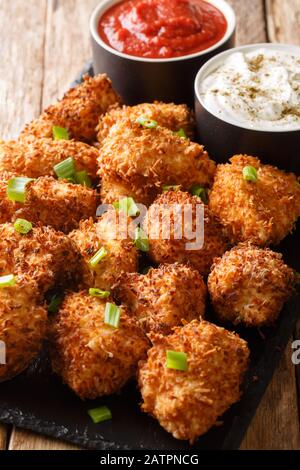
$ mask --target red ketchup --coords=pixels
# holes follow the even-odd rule
[[[227,29],[227,22],[222,12],[211,4],[203,0],[124,0],[108,9],[99,20],[98,31],[102,40],[117,51],[134,56],[149,58],[170,58],[187,55],[208,49],[223,38]]]

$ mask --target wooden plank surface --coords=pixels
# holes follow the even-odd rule
[[[0,30],[2,45],[2,72],[0,82],[0,113],[1,138],[16,137],[23,124],[39,114],[40,110],[49,104],[64,92],[84,63],[91,55],[89,42],[88,21],[90,13],[99,0],[31,0],[30,15],[21,0],[0,0]],[[291,362],[291,351],[289,346],[251,425],[242,446],[243,449],[300,448],[295,372]],[[269,0],[265,11],[264,0],[229,0],[235,9],[238,21],[237,32],[237,44],[243,44],[266,41],[268,37],[273,41],[300,43],[299,18],[300,0]],[[14,429],[10,438],[9,449],[65,449],[76,448],[67,444],[22,430]],[[0,425],[0,449],[7,445],[7,436],[5,427]],[[18,64],[18,75],[11,65]],[[265,17],[267,11],[267,31]]]

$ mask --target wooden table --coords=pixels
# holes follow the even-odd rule
[[[100,0],[32,0],[26,3],[22,0],[0,0],[1,69],[0,82],[0,117],[1,139],[15,138],[25,123],[39,115],[42,109],[63,94],[85,62],[91,55],[88,26],[89,14]],[[243,442],[242,449],[300,449],[299,418],[297,400],[297,385],[300,394],[300,369],[296,370],[291,361],[292,348],[290,343]],[[238,19],[237,44],[259,43],[267,41],[300,44],[300,0],[230,0],[236,11]],[[0,425],[0,449],[20,450],[29,449],[76,449],[75,446],[18,429]],[[300,323],[295,337],[300,337]]]

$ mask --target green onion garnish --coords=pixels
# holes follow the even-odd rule
[[[243,176],[244,180],[252,182],[256,182],[258,177],[257,175],[257,171],[254,167],[250,166],[247,166],[243,168]]]
[[[63,161],[54,166],[53,169],[56,174],[58,178],[65,179],[70,179],[68,178],[74,179],[76,170],[74,160],[71,156]]]
[[[108,254],[107,250],[103,247],[101,249],[97,251],[95,255],[90,259],[89,264],[92,268],[96,267],[99,262],[104,259],[107,254]]]
[[[208,197],[206,188],[200,185],[194,185],[191,189],[191,194],[200,198],[204,204],[208,204]]]
[[[97,408],[88,410],[88,413],[91,418],[95,424],[108,420],[112,419],[112,415],[111,412],[107,406],[102,406]]]
[[[89,295],[96,297],[102,298],[106,298],[110,296],[110,292],[108,291],[104,291],[97,288],[90,288],[89,291]]]
[[[32,226],[31,222],[30,222],[25,219],[17,218],[14,224],[14,228],[18,233],[23,234],[27,234],[32,230]]]
[[[26,185],[33,180],[32,178],[20,177],[16,177],[14,178],[13,178],[8,181],[7,190],[7,195],[10,200],[22,203],[24,203],[26,198]]]
[[[64,128],[57,126],[53,126],[52,130],[53,138],[56,140],[68,140],[70,139],[68,131],[66,128]]]
[[[150,119],[144,116],[140,116],[136,121],[137,121],[137,123],[149,129],[153,129],[157,127],[158,125],[157,121],[153,120]]]
[[[143,252],[148,252],[149,250],[149,240],[145,232],[139,227],[138,226],[135,230],[135,245],[137,249]]]
[[[120,308],[118,307],[114,304],[110,303],[106,303],[106,305],[104,315],[104,323],[109,325],[115,328],[119,328],[120,316]]]
[[[182,185],[163,185],[163,192],[167,192],[171,190],[176,191],[180,190],[181,186]]]
[[[14,286],[16,282],[15,280],[15,276],[12,274],[8,275],[2,276],[0,278],[0,288],[11,287],[13,287]]]
[[[178,352],[170,350],[167,350],[166,359],[167,368],[172,369],[183,371],[187,371],[188,369],[187,358],[187,354],[183,352]]]
[[[74,173],[76,174],[75,175],[75,182],[82,185],[90,188],[92,187],[92,183],[91,179],[85,170]]]
[[[185,130],[182,128],[181,128],[176,132],[174,132],[174,134],[180,137],[188,138],[187,137]]]
[[[134,217],[138,215],[139,214],[139,210],[133,198],[131,197],[125,197],[113,203],[113,207],[117,210],[121,211],[125,213],[130,217]]]
[[[51,299],[49,304],[48,307],[48,313],[53,314],[57,313],[62,302],[62,297],[55,294]]]

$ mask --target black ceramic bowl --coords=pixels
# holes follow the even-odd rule
[[[107,9],[121,0],[104,0],[95,8],[90,20],[90,28],[92,39],[94,73],[106,73],[111,79],[115,88],[122,97],[126,104],[136,104],[140,102],[150,102],[154,100],[161,100],[166,102],[185,103],[192,105],[194,100],[193,85],[196,74],[201,66],[213,56],[234,46],[236,21],[234,12],[227,2],[223,0],[207,0],[218,8],[226,17],[228,25],[225,36],[215,45],[204,51],[185,56],[167,59],[148,59],[121,53],[109,46],[101,39],[97,31],[99,19]]]
[[[199,71],[195,80],[195,105],[198,136],[199,140],[206,148],[212,158],[219,162],[226,162],[229,158],[235,154],[246,154],[259,157],[262,162],[275,165],[282,169],[300,174],[300,160],[299,156],[300,140],[300,129],[284,131],[275,129],[269,130],[264,130],[248,127],[243,124],[235,124],[217,116],[205,105],[202,97],[199,91],[201,83],[207,76],[218,68],[230,54],[237,51],[248,52],[261,48],[267,48],[276,50],[280,49],[300,56],[300,47],[291,45],[275,44],[266,43],[237,47],[231,50],[219,54],[206,63]]]

